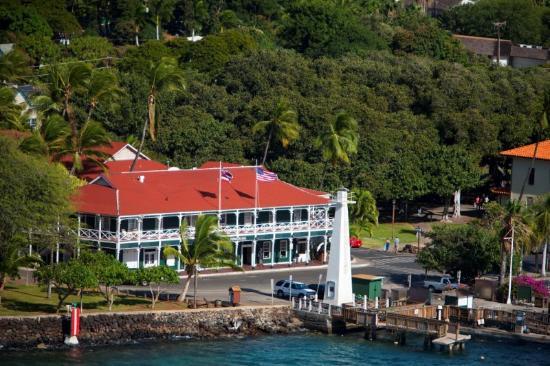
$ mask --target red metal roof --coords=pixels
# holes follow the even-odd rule
[[[514,157],[533,158],[535,148],[535,144],[531,144],[500,152],[501,155]],[[546,160],[550,160],[550,140],[540,141],[539,143],[536,156],[537,159]]]
[[[79,174],[79,177],[88,181],[90,181],[102,174],[106,174],[108,176],[114,173],[129,172],[133,160],[121,160],[119,161],[109,161],[105,163],[107,170],[106,172],[100,167],[96,165],[91,165],[85,169],[82,173]],[[135,167],[134,171],[143,171],[162,170],[166,170],[169,168],[167,166],[159,162],[152,160],[138,159]]]
[[[219,169],[211,168],[201,169],[131,172],[113,173],[107,177],[110,187],[101,186],[102,182],[99,180],[80,188],[79,193],[74,201],[78,212],[111,215],[138,215],[218,210],[218,187]],[[250,209],[255,208],[256,183],[258,188],[258,208],[295,206],[304,205],[323,205],[329,202],[328,198],[279,180],[272,182],[256,182],[255,167],[227,167],[234,177],[231,182],[222,181],[221,210]],[[138,179],[143,175],[143,183]],[[118,189],[118,201],[116,192]]]

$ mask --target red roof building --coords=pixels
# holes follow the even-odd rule
[[[331,201],[327,193],[298,187],[278,179],[271,181],[261,181],[257,179],[257,167],[226,163],[222,164],[223,170],[228,172],[231,177],[230,181],[220,179],[220,162],[208,162],[199,168],[182,170],[175,168],[167,169],[164,165],[152,161],[140,160],[141,165],[134,172],[129,172],[127,160],[107,162],[109,172],[98,176],[88,184],[80,188],[74,199],[80,222],[80,239],[111,251],[130,267],[166,264],[177,267],[174,258],[163,258],[161,248],[165,246],[179,246],[179,227],[184,221],[189,225],[188,234],[192,240],[194,232],[193,225],[199,215],[216,215],[219,219],[220,230],[226,233],[235,244],[235,256],[239,264],[252,266],[309,261],[325,247],[332,228]]]
[[[503,151],[499,154],[512,158],[511,181],[509,191],[509,197],[513,200],[518,200],[521,195],[521,200],[528,205],[532,204],[537,197],[546,194],[550,192],[550,140],[546,140],[538,143],[538,147],[535,143]],[[533,162],[533,156],[535,156],[535,160]]]

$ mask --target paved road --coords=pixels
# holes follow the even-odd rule
[[[323,282],[327,273],[325,268],[301,268],[289,268],[282,271],[267,273],[248,271],[246,273],[199,277],[197,289],[199,298],[206,298],[210,300],[219,299],[226,299],[228,288],[232,285],[239,285],[243,292],[243,301],[252,304],[271,302],[270,280],[286,279],[292,274],[293,280],[308,283],[315,283],[319,281],[319,276],[322,275]],[[361,266],[352,270],[353,274],[363,273],[384,276],[386,285],[406,285],[408,274],[413,274],[413,282],[423,279],[424,271],[415,261],[415,255],[407,254],[396,254],[360,248],[362,249],[352,249],[352,254]],[[275,304],[285,301],[278,299],[274,299]],[[193,285],[190,285],[190,295],[193,290]],[[177,286],[171,289],[177,291]]]

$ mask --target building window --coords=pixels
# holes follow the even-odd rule
[[[298,254],[306,254],[307,248],[307,242],[305,241],[301,241],[299,242],[298,243],[298,249],[297,247]]]
[[[111,227],[110,223],[111,223],[110,217],[103,217],[102,215],[101,220],[101,225],[102,231],[111,231]]]
[[[127,220],[128,226],[128,231],[137,231],[138,229],[138,220],[136,219],[129,219]]]
[[[148,267],[156,265],[156,250],[148,250],[144,251],[144,267]]]
[[[327,291],[325,297],[328,299],[334,299],[335,295],[335,282],[333,281],[327,281],[326,285],[326,289]]]
[[[264,242],[262,248],[262,258],[265,259],[269,259],[270,257],[270,242]]]
[[[288,251],[288,241],[286,240],[281,240],[279,244],[279,246],[280,254],[279,252],[280,257],[287,257]]]
[[[530,185],[534,185],[535,181],[535,168],[532,168],[530,171],[529,175],[528,184]]]

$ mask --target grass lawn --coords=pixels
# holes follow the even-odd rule
[[[4,291],[0,292],[1,299],[0,310],[0,316],[19,315],[32,315],[48,313],[55,313],[58,300],[57,293],[53,289],[51,298],[47,299],[46,287],[34,285],[19,285],[7,284]],[[138,311],[151,310],[151,303],[149,299],[132,296],[118,296],[113,305],[112,311]],[[83,311],[87,313],[96,312],[108,312],[108,307],[104,298],[98,293],[86,293],[83,298]],[[174,310],[186,308],[186,305],[173,301],[169,302],[165,301],[158,301],[154,310]],[[66,299],[65,304],[75,303],[79,303],[79,298],[76,296],[70,296]],[[65,309],[63,307],[60,313],[64,313]]]
[[[373,233],[372,237],[362,237],[363,247],[378,249],[383,249],[384,245],[386,239],[390,239],[391,243],[390,249],[393,250],[392,229],[392,223],[385,223],[373,228]],[[413,243],[417,242],[415,227],[408,223],[395,223],[394,226],[395,234],[400,240],[400,250],[404,244]]]

